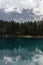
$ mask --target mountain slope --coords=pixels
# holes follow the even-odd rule
[[[40,20],[42,20],[43,19],[43,15],[36,15],[33,11],[33,9],[28,10],[30,9],[23,9],[21,13],[15,11],[11,12],[7,12],[7,14],[4,9],[0,9],[0,19],[3,20],[8,20],[9,22],[9,20],[22,21],[28,21],[28,20],[32,21],[37,20],[35,21]],[[41,13],[39,11],[36,13]]]

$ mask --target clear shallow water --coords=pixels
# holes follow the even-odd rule
[[[0,65],[43,65],[43,39],[34,39],[36,38],[32,39],[30,39],[22,38],[24,39],[20,38],[21,39],[17,38],[19,39],[15,38],[11,38],[7,39],[8,38],[2,38],[4,39],[0,39]]]

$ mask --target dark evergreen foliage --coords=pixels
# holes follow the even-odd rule
[[[0,35],[17,35],[15,36],[22,35],[33,35],[34,36],[39,35],[43,35],[43,21],[35,22],[36,21],[32,22],[27,21],[29,22],[20,23],[12,21],[7,22],[7,21],[0,20]]]

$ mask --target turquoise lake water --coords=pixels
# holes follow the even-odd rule
[[[20,38],[0,38],[0,65],[43,65],[43,39],[38,39],[34,38],[34,39]]]

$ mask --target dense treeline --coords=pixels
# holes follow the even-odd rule
[[[27,21],[29,22],[20,23],[12,21],[8,21],[10,22],[0,20],[0,35],[17,35],[15,36],[22,35],[33,35],[34,36],[39,35],[43,35],[43,21],[35,22],[31,22]]]

